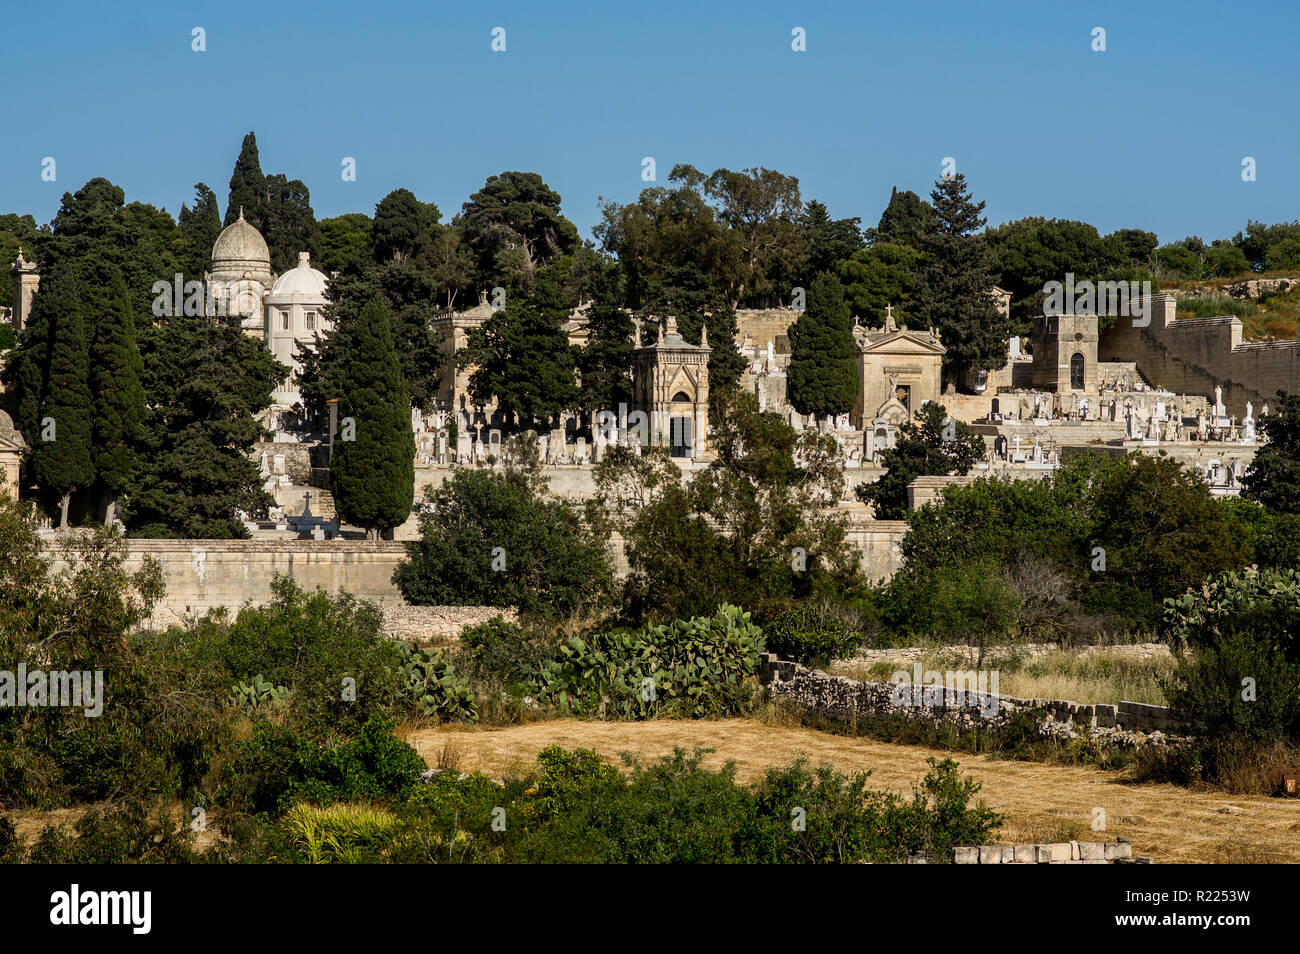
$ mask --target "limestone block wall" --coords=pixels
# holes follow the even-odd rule
[[[1150,325],[1136,329],[1131,321],[1122,317],[1100,337],[1099,356],[1102,361],[1133,361],[1153,385],[1181,394],[1212,395],[1215,385],[1223,387],[1223,400],[1230,414],[1241,418],[1248,400],[1254,403],[1257,415],[1264,401],[1276,402],[1276,390],[1300,391],[1300,341],[1244,343],[1241,320],[1233,316],[1175,319],[1175,300],[1167,296],[1153,296]]]
[[[391,580],[394,569],[406,557],[403,544],[391,541],[131,540],[126,565],[129,572],[139,568],[147,556],[159,561],[167,591],[151,623],[164,626],[222,605],[234,612],[246,603],[261,604],[272,598],[271,585],[275,573],[285,574],[309,592],[319,587],[334,595],[345,591],[383,605],[402,605],[403,599]],[[55,540],[55,569],[62,563]]]
[[[789,328],[797,319],[800,313],[791,309],[736,309],[737,326],[736,345],[743,347],[747,333],[751,344],[764,350],[768,341],[776,342],[777,338],[787,334]]]

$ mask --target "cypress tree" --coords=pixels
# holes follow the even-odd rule
[[[339,516],[346,522],[365,528],[371,538],[386,534],[407,519],[413,506],[415,444],[411,428],[409,391],[396,350],[388,310],[378,297],[366,305],[345,331],[348,341],[337,373],[340,431],[335,435],[331,475],[331,488]]]
[[[246,220],[260,231],[263,227],[267,192],[266,179],[261,169],[258,149],[254,133],[250,131],[245,137],[229,183],[229,198],[223,225],[228,226],[238,219],[241,207]]]
[[[820,418],[851,411],[856,401],[858,389],[857,349],[843,287],[839,279],[827,273],[814,278],[809,289],[806,310],[789,329],[791,359],[787,372],[788,400],[800,414],[813,414]]]
[[[208,266],[213,247],[222,229],[222,222],[216,196],[205,183],[200,182],[195,185],[195,197],[193,209],[182,206],[178,216],[178,227],[184,239],[185,247],[185,265],[189,278],[200,279]]]
[[[39,427],[28,441],[32,448],[32,475],[44,492],[60,499],[60,527],[67,527],[70,499],[73,492],[89,485],[93,477],[92,441],[93,411],[89,385],[89,355],[86,326],[76,285],[72,282],[58,292],[67,309],[53,318],[53,330],[50,338],[49,361],[45,392],[41,407]]]
[[[143,363],[137,344],[134,319],[129,294],[120,273],[113,278],[113,306],[100,320],[96,329],[94,350],[90,362],[90,388],[95,400],[93,429],[94,443],[93,452],[95,475],[103,489],[105,498],[105,524],[110,525],[115,518],[118,498],[129,490],[136,470],[136,446],[144,416]]]

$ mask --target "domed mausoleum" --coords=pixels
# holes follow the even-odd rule
[[[263,300],[267,289],[273,284],[269,247],[259,231],[245,219],[241,208],[239,218],[221,232],[214,245],[212,253],[212,267],[208,279],[217,286],[213,296],[225,303],[227,312],[244,316],[242,326],[245,332],[256,337],[262,337],[264,330]]]
[[[332,326],[323,319],[328,279],[324,273],[310,266],[310,253],[299,252],[299,265],[278,277],[265,298],[265,313],[264,338],[276,359],[292,370],[274,393],[273,400],[278,405],[290,407],[300,399],[296,380],[301,364],[294,355],[313,344],[315,335],[325,336]]]

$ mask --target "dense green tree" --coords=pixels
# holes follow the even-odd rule
[[[1239,231],[1231,241],[1242,251],[1254,270],[1260,271],[1267,267],[1268,252],[1276,245],[1287,240],[1300,240],[1300,221],[1281,222],[1270,225],[1260,221],[1249,220],[1244,232]]]
[[[691,165],[674,166],[669,180],[683,183],[686,188],[697,190],[714,206],[719,220],[730,232],[740,252],[739,281],[732,292],[735,300],[759,307],[791,299],[793,281],[781,282],[779,278],[793,279],[806,253],[799,224],[803,211],[797,178],[761,167],[737,171],[721,168],[706,177]]]
[[[185,272],[188,278],[200,280],[210,266],[212,249],[222,229],[220,210],[215,194],[204,182],[195,183],[195,195],[193,208],[187,208],[183,203],[178,216],[178,228],[183,241],[183,261]]]
[[[1242,275],[1250,271],[1250,264],[1242,250],[1222,240],[1216,240],[1213,245],[1205,249],[1204,258],[1204,269],[1206,277],[1215,278],[1226,278]]]
[[[1200,256],[1183,244],[1171,243],[1157,249],[1154,254],[1156,276],[1160,278],[1183,280],[1198,280],[1202,273],[1202,262]]]
[[[926,236],[934,229],[934,209],[914,192],[908,191],[899,192],[895,186],[891,191],[891,197],[875,229],[868,230],[868,239],[871,244],[890,243],[908,246],[919,251],[924,249]]]
[[[299,252],[307,252],[315,259],[319,257],[321,235],[310,202],[310,190],[299,180],[289,180],[283,173],[266,176],[266,203],[261,230],[270,250],[272,271],[278,274],[297,266]]]
[[[405,261],[417,251],[421,240],[425,235],[425,215],[422,205],[412,192],[404,188],[395,190],[387,195],[376,206],[370,234],[370,243],[377,261],[382,263],[390,260]],[[437,222],[440,215],[435,206],[432,225]]]
[[[1154,260],[1153,256],[1158,244],[1158,238],[1155,233],[1137,229],[1120,229],[1105,236],[1102,240],[1111,269],[1115,271],[1132,271],[1145,272],[1150,270]]]
[[[129,295],[120,276],[116,275],[108,308],[98,322],[90,362],[90,391],[94,395],[93,450],[95,476],[105,495],[104,522],[110,526],[116,516],[117,500],[132,489],[138,467],[136,456],[145,412],[142,378],[143,362],[137,345],[135,325]]]
[[[1065,282],[1067,274],[1073,273],[1077,282],[1101,280],[1110,271],[1105,246],[1095,227],[1082,222],[1031,217],[1010,222],[986,232],[985,239],[990,248],[998,285],[1011,292],[1014,316],[1025,331],[1033,318],[1043,313],[1043,290],[1047,282]]]
[[[394,572],[394,581],[407,601],[419,605],[482,605],[519,608],[522,612],[563,618],[580,612],[605,599],[613,580],[604,537],[585,526],[578,513],[564,503],[537,496],[525,480],[482,470],[461,470],[432,494],[431,506],[420,515],[421,539],[407,545],[408,557]]]
[[[853,313],[861,317],[866,325],[877,327],[884,325],[887,306],[892,304],[895,319],[904,323],[910,310],[917,272],[923,255],[911,246],[886,242],[879,242],[869,247],[859,250],[838,264],[836,273],[845,287],[845,297]]]
[[[443,306],[449,310],[454,308],[458,295],[473,295],[475,278],[474,257],[459,228],[451,225],[435,225],[432,229],[429,242],[420,254],[419,262],[428,272]]]
[[[616,265],[611,267],[601,281],[588,310],[586,327],[588,338],[578,358],[581,381],[580,402],[582,407],[592,415],[605,409],[617,413],[620,404],[632,405],[632,377],[635,328],[634,319],[629,310],[621,306]]]
[[[345,345],[337,372],[340,430],[335,436],[329,479],[337,510],[343,520],[367,530],[372,537],[387,535],[410,515],[414,497],[414,439],[411,427],[411,403],[385,306],[378,296],[364,307],[356,319],[345,324]]]
[[[616,449],[597,466],[596,477],[602,500],[613,507],[626,542],[630,571],[625,588],[630,614],[665,620],[696,615],[723,601],[754,609],[761,604],[842,590],[858,583],[857,559],[847,544],[843,517],[822,512],[826,501],[839,499],[844,482],[833,437],[810,431],[800,435],[773,412],[759,412],[754,396],[742,393],[725,396],[710,440],[716,459],[686,486],[661,447],[640,458]],[[802,464],[795,464],[796,448]]]
[[[1295,271],[1300,270],[1300,238],[1285,238],[1271,245],[1266,253],[1265,264],[1265,271]]]
[[[438,311],[438,289],[430,271],[413,262],[391,261],[383,265],[369,264],[362,268],[347,270],[333,279],[327,290],[326,317],[333,322],[334,332],[299,354],[301,369],[299,383],[305,409],[316,421],[323,421],[327,400],[338,397],[342,385],[337,379],[338,369],[346,358],[346,348],[337,330],[355,318],[366,305],[378,297],[384,302],[412,404],[424,410],[430,410],[437,399],[444,358],[432,322]]]
[[[858,353],[842,284],[832,275],[822,275],[813,280],[809,290],[806,309],[789,329],[791,356],[787,373],[789,401],[798,412],[822,418],[851,411],[856,400],[859,384]]]
[[[1279,391],[1277,404],[1270,415],[1259,419],[1259,429],[1268,442],[1260,447],[1243,478],[1243,496],[1258,502],[1274,512],[1288,514],[1300,514],[1300,395]]]
[[[810,280],[822,272],[834,270],[838,264],[863,248],[863,241],[860,218],[831,219],[827,206],[820,201],[812,200],[806,204],[799,226],[805,259],[799,268]]]
[[[602,208],[603,221],[594,230],[605,251],[617,257],[625,303],[643,319],[643,344],[653,343],[649,330],[668,314],[676,314],[683,339],[698,345],[702,329],[707,323],[710,349],[709,366],[711,396],[718,397],[737,386],[745,363],[737,348],[733,290],[743,281],[743,263],[738,242],[719,221],[715,212],[695,189],[681,185],[671,189],[659,187],[643,190],[637,202],[623,206],[608,201]]]
[[[521,425],[543,428],[562,412],[578,405],[578,389],[573,376],[579,360],[563,326],[568,316],[559,288],[550,275],[539,275],[530,295],[510,295],[505,308],[469,332],[467,346],[456,356],[460,367],[475,367],[469,381],[469,393],[476,406],[487,406],[495,397],[499,411],[508,420],[516,414]]]
[[[475,257],[478,283],[481,289],[499,286],[512,290],[529,290],[537,270],[562,255],[572,252],[580,243],[578,229],[560,213],[561,198],[538,174],[512,171],[489,177],[482,188],[471,195],[455,221]]]
[[[1234,505],[1210,496],[1208,487],[1171,459],[1137,455],[1128,459],[1087,453],[1067,458],[1055,473],[1040,481],[977,480],[966,486],[947,486],[936,502],[907,515],[909,529],[902,545],[903,565],[891,584],[885,619],[890,628],[916,636],[929,630],[937,569],[981,561],[999,571],[1022,595],[1043,598],[1042,586],[1036,589],[1025,568],[1041,571],[1034,578],[1076,606],[1072,611],[1080,628],[1098,630],[1121,628],[1149,632],[1161,618],[1161,601],[1198,586],[1206,576],[1248,565],[1252,557],[1245,530],[1234,514]]]
[[[363,213],[346,213],[342,215],[320,220],[321,250],[318,267],[327,274],[346,271],[350,268],[360,268],[373,257],[370,242],[371,219]]]
[[[267,183],[261,168],[255,133],[251,131],[244,137],[230,180],[227,205],[223,226],[228,226],[237,220],[242,212],[245,219],[256,228],[263,230],[267,199]]]
[[[123,517],[132,535],[198,538],[236,538],[248,535],[235,511],[263,512],[272,500],[262,489],[257,465],[250,458],[252,447],[264,434],[255,416],[270,406],[273,387],[289,373],[259,341],[243,333],[237,317],[213,318],[178,316],[159,321],[138,333],[144,366],[143,380],[147,409],[142,433],[139,480],[124,507]]]
[[[927,402],[913,420],[903,424],[894,447],[882,452],[881,465],[888,469],[876,482],[857,485],[855,492],[862,501],[872,504],[877,519],[888,520],[904,519],[907,515],[907,485],[919,476],[966,475],[974,465],[984,458],[987,451],[983,438],[971,431],[967,425],[950,417],[945,407],[934,402]]]
[[[981,215],[986,203],[973,201],[963,173],[940,178],[931,194],[934,211],[934,228],[926,235],[924,246],[925,253],[917,288],[915,312],[921,325],[938,331],[946,351],[944,359],[945,376],[952,382],[964,371],[999,368],[1005,363],[1007,342],[1011,332],[1011,319],[1000,315],[989,293],[993,285],[992,261],[988,246],[979,232],[986,222]]]
[[[40,429],[31,434],[31,474],[44,494],[60,501],[60,527],[67,527],[72,493],[89,487],[94,475],[92,455],[94,412],[89,386],[89,341],[82,300],[74,291],[65,298],[67,308],[54,317],[50,343],[45,389],[40,412]]]

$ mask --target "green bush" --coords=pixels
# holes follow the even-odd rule
[[[764,623],[763,628],[766,649],[784,659],[793,660],[809,666],[824,666],[832,660],[847,657],[863,644],[865,636],[859,620],[853,619],[853,615],[823,600],[797,602],[773,613],[771,620]]]
[[[256,725],[252,739],[236,744],[234,758],[224,768],[223,783],[217,795],[217,802],[248,814],[282,814],[294,801],[305,800],[321,805],[340,800],[390,799],[406,796],[427,767],[416,751],[392,735],[392,722],[372,716],[355,739],[330,749],[299,736],[291,730],[262,722]]]
[[[326,741],[355,734],[373,713],[395,715],[400,698],[402,657],[400,643],[382,634],[383,616],[378,607],[347,594],[333,596],[321,590],[308,594],[288,577],[276,576],[272,583],[273,599],[265,605],[244,607],[232,622],[216,613],[199,624],[192,635],[171,633],[179,661],[184,667],[214,665],[228,679],[242,684],[257,678],[289,690],[287,709],[291,724],[311,737]]]
[[[500,615],[486,622],[463,630],[455,660],[461,670],[472,679],[509,688],[531,682],[537,672],[558,650],[560,637],[546,629],[535,625],[520,625],[508,622]]]
[[[1173,675],[1162,683],[1173,716],[1187,732],[1201,738],[1230,737],[1251,741],[1266,742],[1288,737],[1300,737],[1300,665],[1293,663],[1249,626],[1250,618],[1245,618],[1242,629],[1221,635],[1213,645],[1201,649],[1192,656],[1182,656]]]
[[[606,597],[614,579],[606,551],[606,540],[583,523],[576,511],[564,503],[538,496],[525,480],[481,470],[462,470],[432,493],[430,510],[420,516],[421,540],[407,544],[408,557],[394,572],[393,580],[408,602],[419,605],[481,605],[518,608],[526,614],[566,616],[579,613]]]
[[[561,645],[558,654],[541,669],[537,682],[539,698],[577,713],[598,715],[603,718],[645,718],[667,709],[694,718],[739,712],[748,697],[747,679],[756,673],[759,655],[764,647],[762,634],[746,612],[724,603],[712,617],[698,617],[630,632],[616,631],[583,638],[575,636]]]

